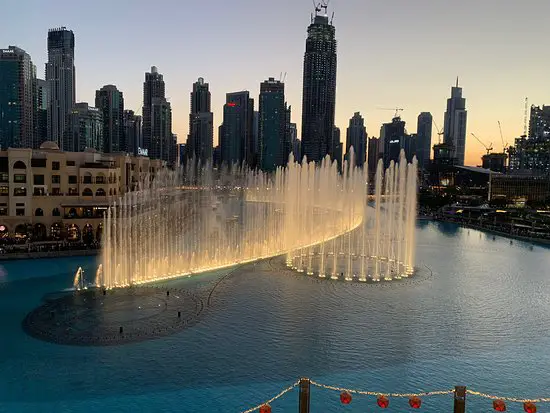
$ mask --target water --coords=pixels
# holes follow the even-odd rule
[[[419,222],[416,229],[418,266],[428,265],[434,273],[424,272],[415,278],[379,284],[333,282],[303,275],[270,271],[270,266],[261,262],[222,282],[214,299],[213,307],[195,327],[170,337],[118,347],[70,347],[41,342],[25,335],[19,325],[27,312],[39,305],[43,296],[71,285],[75,269],[80,265],[86,274],[93,274],[98,264],[90,257],[64,259],[5,262],[0,287],[0,412],[94,412],[98,410],[122,412],[240,412],[269,398],[303,375],[320,382],[359,389],[389,392],[440,390],[463,384],[483,392],[529,398],[550,396],[550,335],[550,258],[549,249],[524,243],[490,235],[445,224]],[[357,397],[345,408],[339,404],[339,393],[312,388],[312,411],[359,412],[378,410],[374,398]],[[452,412],[451,395],[423,398],[422,412]],[[169,282],[190,289],[207,285],[222,276],[223,272]],[[274,412],[297,412],[297,390],[271,404]],[[492,411],[491,402],[468,396],[468,412]],[[407,399],[390,399],[389,412],[406,411]],[[520,405],[509,405],[508,411],[523,411]]]

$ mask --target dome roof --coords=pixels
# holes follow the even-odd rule
[[[50,141],[46,141],[41,144],[40,149],[53,150],[58,150],[60,149],[56,142]]]

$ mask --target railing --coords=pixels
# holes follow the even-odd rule
[[[257,411],[261,413],[271,413],[272,411],[270,404],[285,395],[296,387],[299,387],[298,408],[298,413],[310,413],[310,387],[313,386],[326,390],[340,392],[340,402],[345,405],[351,404],[354,395],[367,396],[376,397],[376,402],[379,408],[388,408],[390,403],[390,398],[407,398],[409,406],[413,409],[420,409],[422,404],[422,397],[426,397],[440,395],[453,395],[453,413],[466,413],[466,395],[476,396],[485,399],[492,400],[492,408],[496,411],[507,411],[506,402],[523,404],[523,410],[528,413],[537,413],[537,408],[536,403],[550,403],[550,398],[524,399],[512,397],[497,396],[467,389],[465,386],[455,386],[454,389],[417,393],[387,393],[350,389],[334,386],[322,384],[307,378],[302,378],[279,393],[263,403],[242,412],[240,413],[251,413]]]

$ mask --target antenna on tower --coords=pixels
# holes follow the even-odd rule
[[[334,11],[333,10],[330,22],[331,26],[333,23],[334,15]]]
[[[320,6],[320,8],[324,8],[325,12],[325,16],[327,14],[327,10],[329,2],[329,0],[322,0]]]
[[[284,72],[284,77],[283,75],[282,83],[284,83],[286,79],[287,73],[288,72]]]

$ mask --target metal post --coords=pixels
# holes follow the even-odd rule
[[[310,380],[307,378],[301,378],[299,384],[299,413],[310,413]]]
[[[454,413],[465,413],[466,391],[466,387],[464,386],[455,386],[454,397]]]

